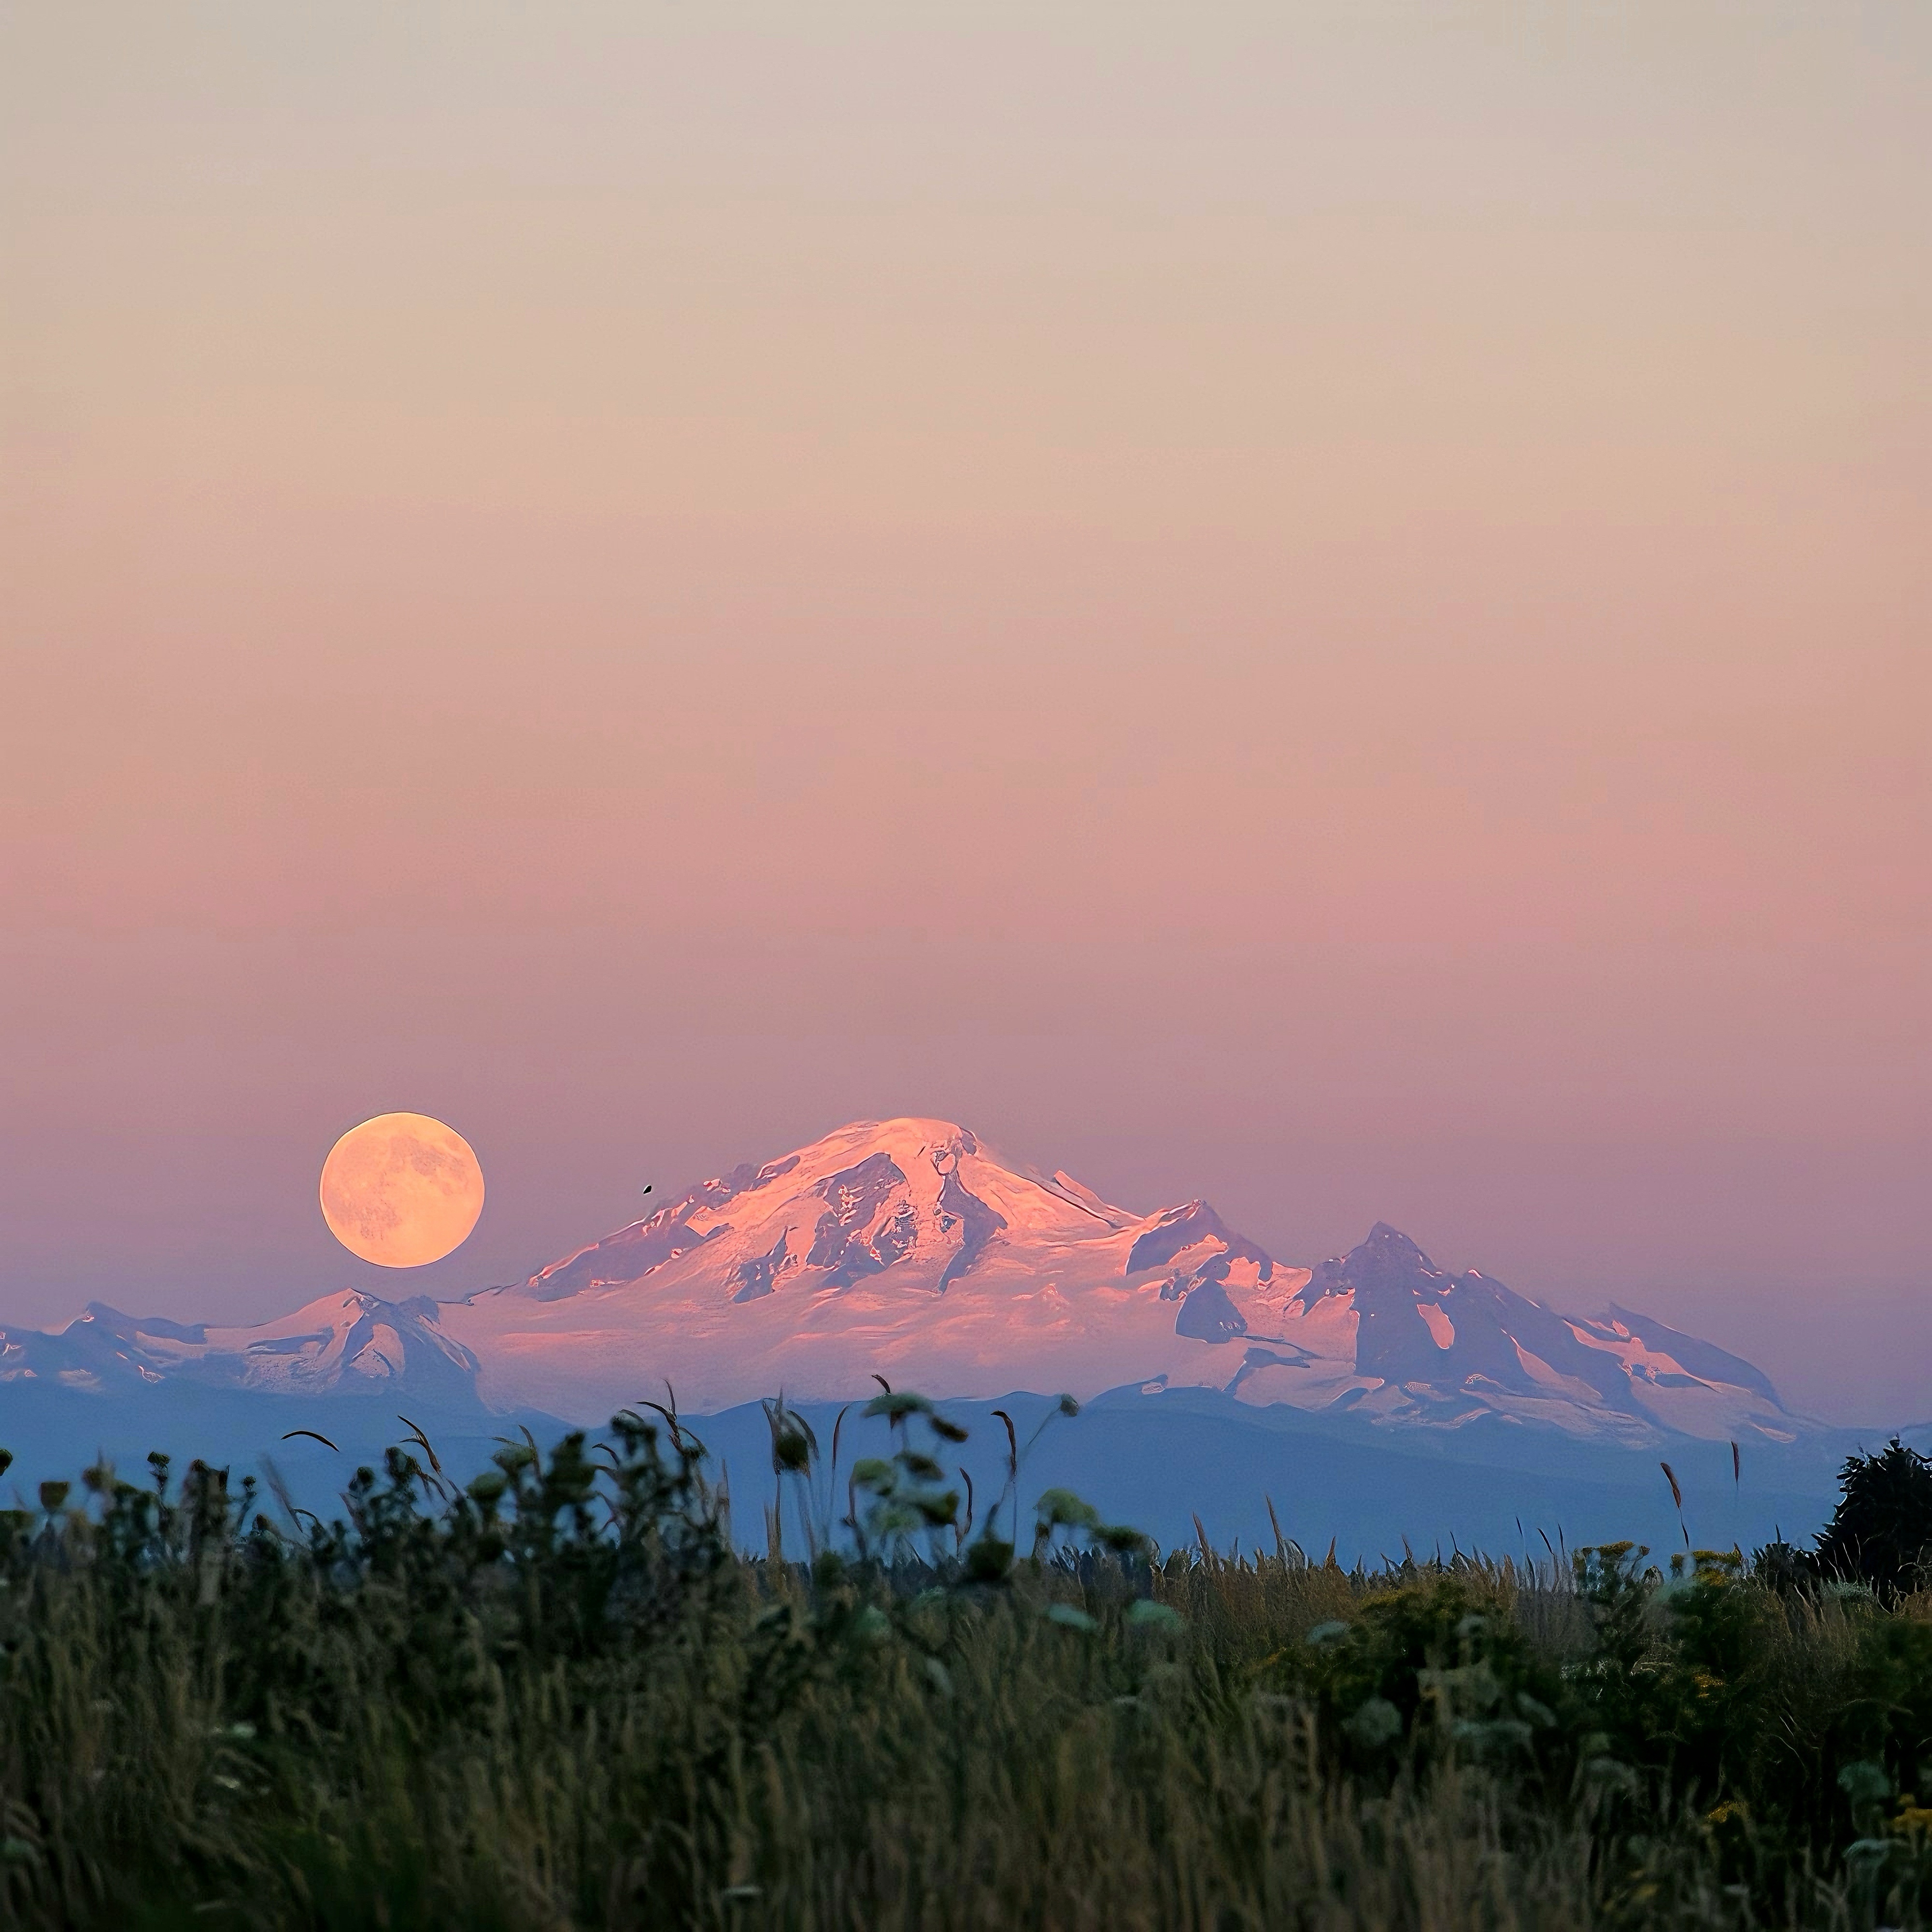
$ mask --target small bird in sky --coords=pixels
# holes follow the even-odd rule
[[[642,1190],[643,1194],[647,1195],[652,1192],[652,1184],[646,1184]]]

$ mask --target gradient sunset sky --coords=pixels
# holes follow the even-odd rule
[[[868,1115],[938,1114],[1142,1210],[1199,1194],[1285,1260],[1336,1252],[1377,1219],[1565,1310],[1624,1301],[1756,1360],[1801,1409],[1886,1424],[1932,1415],[1932,11],[1922,2],[1826,6],[597,5],[92,6],[0,14],[0,1321],[62,1324],[92,1298],[176,1317],[262,1319],[344,1284],[446,1294],[520,1276],[686,1183]],[[469,1246],[419,1275],[385,1274],[338,1249],[316,1209],[321,1159],[346,1126],[398,1108],[446,1119],[476,1148],[490,1191]]]

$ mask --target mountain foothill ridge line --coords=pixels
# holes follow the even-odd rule
[[[0,1382],[40,1379],[93,1394],[174,1380],[296,1394],[388,1391],[596,1423],[668,1381],[691,1414],[714,1412],[783,1390],[794,1400],[842,1400],[865,1390],[874,1375],[956,1400],[992,1397],[1019,1388],[1065,1390],[1084,1400],[1111,1390],[1216,1389],[1246,1404],[1345,1414],[1380,1429],[1543,1430],[1632,1447],[1683,1436],[1789,1442],[1816,1426],[1787,1411],[1768,1378],[1741,1358],[1621,1306],[1586,1318],[1564,1315],[1473,1269],[1450,1274],[1400,1230],[1380,1222],[1349,1252],[1306,1268],[1280,1263],[1198,1198],[1143,1216],[1114,1205],[1067,1174],[1008,1160],[954,1122],[906,1118],[853,1124],[759,1167],[746,1162],[516,1282],[446,1300],[338,1291],[269,1323],[232,1328],[129,1316],[98,1302],[60,1334],[0,1327]]]

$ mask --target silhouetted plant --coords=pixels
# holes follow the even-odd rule
[[[1852,1455],[1844,1464],[1840,1477],[1840,1497],[1831,1522],[1819,1537],[1811,1567],[1823,1578],[1861,1582],[1890,1599],[1918,1588],[1932,1550],[1932,1460],[1905,1446],[1895,1436],[1882,1450],[1874,1455]]]

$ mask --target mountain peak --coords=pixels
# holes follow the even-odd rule
[[[796,1159],[808,1163],[822,1152],[829,1157],[849,1160],[854,1150],[884,1150],[899,1159],[921,1157],[935,1148],[975,1155],[981,1151],[978,1136],[960,1124],[935,1117],[903,1116],[850,1122],[795,1151]]]
[[[1439,1272],[1429,1256],[1406,1234],[1388,1222],[1378,1220],[1366,1237],[1343,1258],[1352,1264],[1415,1270],[1432,1276]]]
[[[1076,1200],[1032,1171],[1001,1164],[968,1128],[937,1118],[904,1117],[853,1123],[755,1169],[748,1162],[694,1186],[650,1216],[555,1262],[531,1277],[524,1288],[546,1301],[643,1282],[703,1245],[736,1234],[729,1284],[734,1300],[760,1300],[794,1276],[820,1291],[847,1288],[912,1259],[939,1293],[976,1264],[989,1243],[1011,1224],[1011,1216],[964,1176],[968,1172],[991,1181],[994,1196],[1030,1192],[1030,1217],[1075,1216],[1106,1222],[1110,1211],[1096,1198]],[[754,1229],[756,1253],[735,1252]]]
[[[1063,1170],[1043,1170],[1000,1154],[962,1124],[931,1116],[855,1121],[758,1168],[746,1162],[666,1202],[654,1214],[550,1263],[518,1288],[479,1292],[445,1309],[444,1326],[480,1354],[489,1399],[588,1413],[604,1399],[585,1394],[584,1378],[634,1401],[648,1381],[671,1374],[681,1399],[701,1408],[770,1392],[848,1394],[875,1372],[950,1394],[1004,1394],[1018,1385],[1096,1390],[1164,1375],[1208,1348],[1232,1375],[1240,1358],[1221,1352],[1301,1283],[1303,1270],[1285,1270],[1198,1198],[1146,1216],[1116,1206]]]
[[[1342,1256],[1327,1259],[1316,1268],[1298,1299],[1305,1309],[1326,1298],[1350,1294],[1403,1298],[1434,1297],[1441,1292],[1445,1280],[1427,1255],[1409,1237],[1387,1222],[1377,1221],[1365,1238]]]

